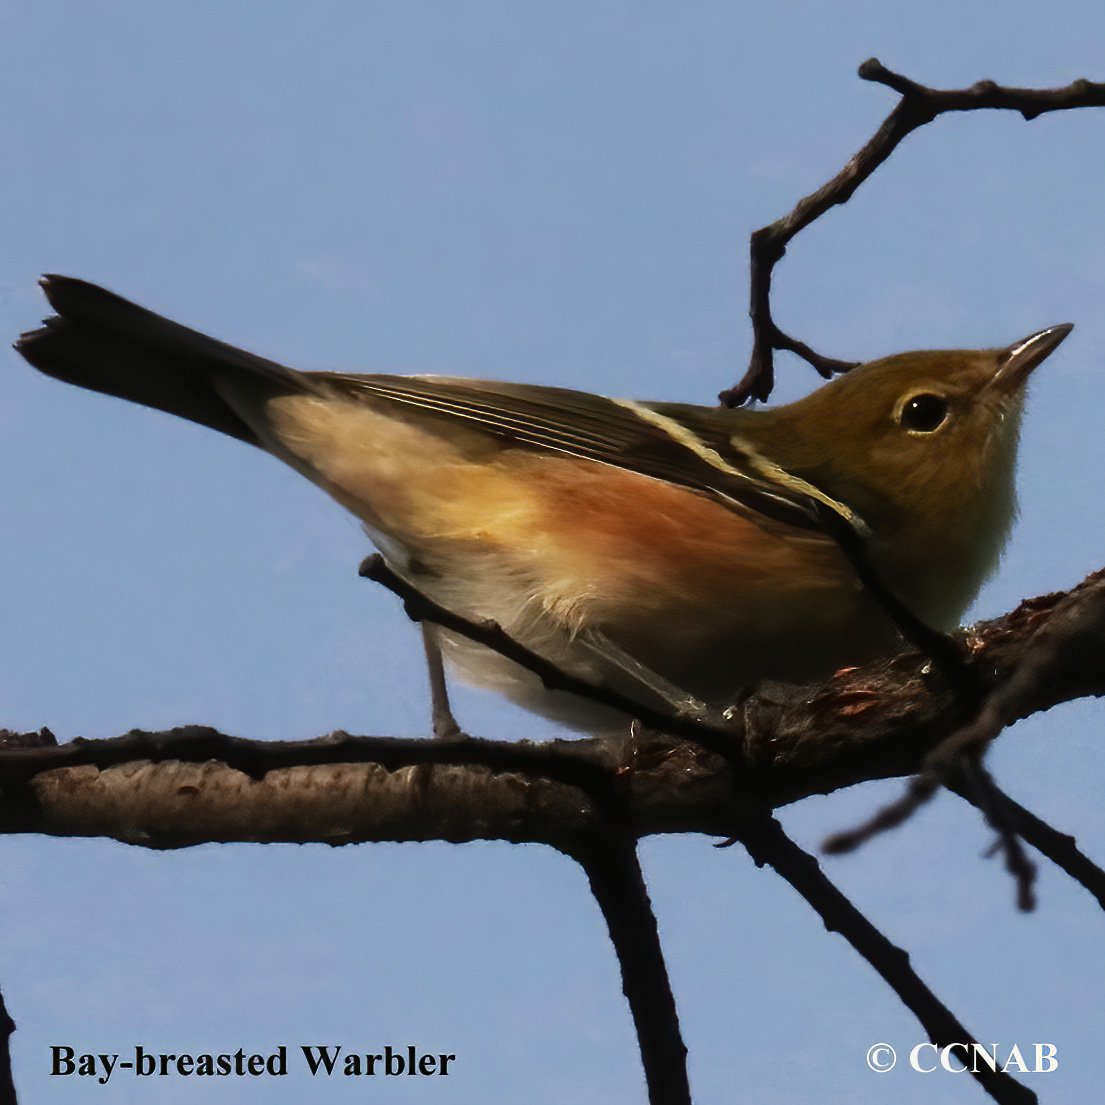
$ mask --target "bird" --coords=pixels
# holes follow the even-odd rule
[[[392,570],[423,594],[460,617],[494,623],[508,636],[572,676],[646,707],[682,714],[725,709],[764,681],[808,683],[897,649],[901,636],[883,601],[863,582],[833,531],[842,527],[862,542],[872,570],[893,597],[933,630],[953,630],[997,565],[1016,513],[1015,470],[1021,417],[1028,376],[1069,334],[1072,324],[1052,325],[1008,346],[983,350],[928,350],[891,355],[856,367],[790,404],[740,409],[611,398],[565,388],[462,378],[296,370],[225,344],[78,278],[48,274],[39,282],[55,314],[14,346],[31,365],[53,378],[168,412],[257,446],[297,470],[355,515]],[[436,634],[448,666],[468,681],[494,689],[524,707],[586,733],[614,732],[626,719],[625,711],[544,685],[533,673],[456,631]]]

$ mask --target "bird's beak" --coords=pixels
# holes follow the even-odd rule
[[[1031,372],[1057,348],[1073,328],[1073,324],[1066,323],[1053,326],[1035,333],[1001,351],[998,368],[991,381],[1005,395],[1013,395],[1023,386]]]

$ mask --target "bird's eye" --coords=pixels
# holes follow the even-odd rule
[[[944,397],[929,392],[911,396],[903,405],[899,415],[899,421],[907,430],[923,433],[931,433],[945,422],[948,412],[948,403]]]

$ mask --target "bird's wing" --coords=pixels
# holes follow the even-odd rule
[[[734,510],[824,533],[823,513],[827,508],[862,534],[866,528],[855,513],[808,482],[786,472],[758,453],[740,434],[740,412],[722,412],[670,404],[645,404],[561,388],[442,377],[409,377],[306,372],[305,376],[348,396],[377,404],[383,403],[469,426],[510,446],[551,452],[609,464],[714,496]]]
[[[825,533],[825,510],[861,534],[866,528],[848,507],[759,454],[739,431],[755,413],[611,399],[568,389],[438,377],[406,377],[295,371],[194,331],[87,282],[63,276],[47,276],[41,284],[57,314],[40,329],[22,336],[16,347],[29,362],[52,377],[158,408],[262,446],[255,422],[244,408],[259,409],[266,398],[283,394],[340,394],[379,406],[405,408],[414,415],[465,424],[509,446],[552,452],[617,466],[713,496],[730,509],[756,518]],[[240,404],[227,401],[230,391],[249,399]]]

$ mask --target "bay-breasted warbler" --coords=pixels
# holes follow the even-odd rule
[[[953,629],[997,563],[1015,513],[1015,463],[1025,380],[1072,328],[1059,324],[999,350],[911,352],[864,364],[790,405],[750,410],[619,400],[566,389],[463,379],[295,371],[206,337],[81,280],[49,275],[41,283],[57,315],[16,345],[30,363],[53,377],[170,412],[257,445],[294,467],[359,517],[393,569],[431,598],[460,615],[497,622],[507,634],[568,671],[646,703],[727,705],[761,679],[807,682],[895,648],[897,632],[883,608],[865,589],[822,521],[827,510],[865,539],[870,562],[885,586],[934,629]],[[576,727],[597,730],[610,725],[610,713],[561,692],[549,692],[527,671],[464,638],[442,634],[446,657],[469,679]]]

